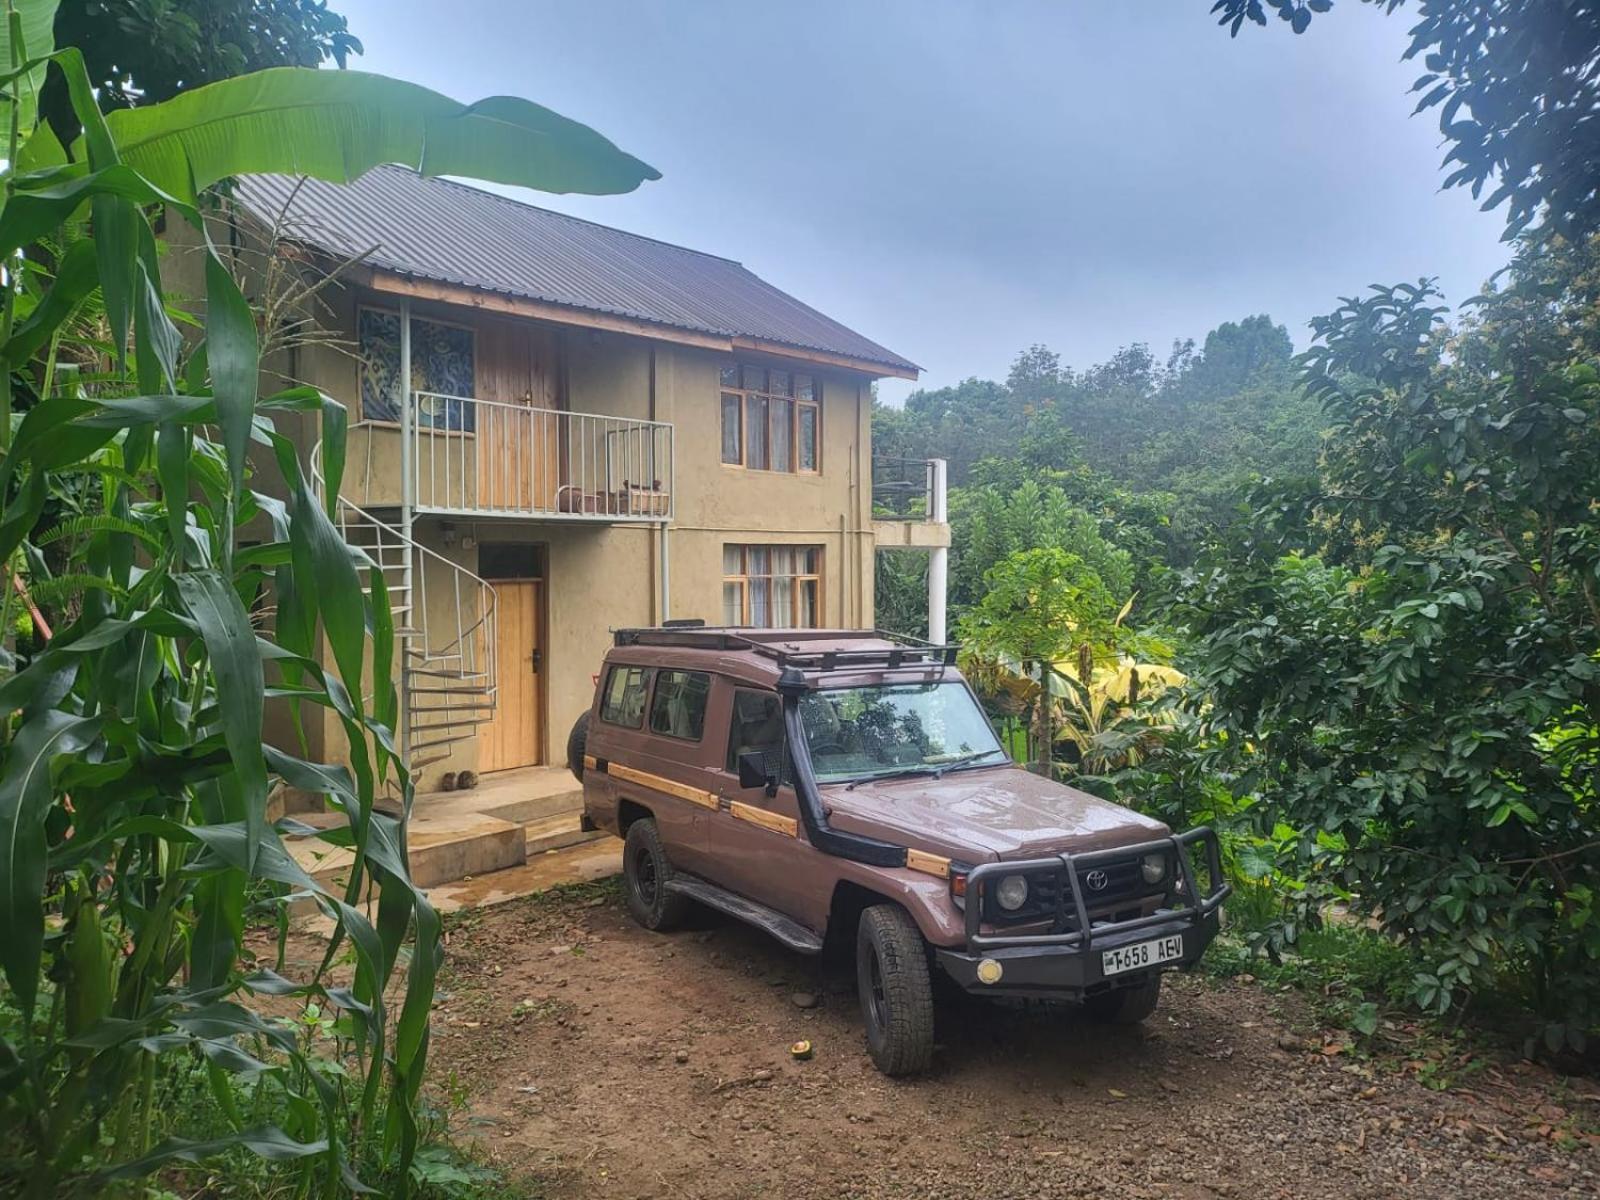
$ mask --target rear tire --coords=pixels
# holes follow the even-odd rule
[[[656,822],[651,818],[640,818],[628,827],[624,848],[624,878],[627,906],[637,922],[651,931],[668,931],[681,923],[689,903],[686,897],[668,891],[666,885],[673,873],[660,838]]]
[[[580,783],[583,781],[584,759],[586,752],[586,740],[590,717],[590,713],[586,712],[580,715],[569,733],[566,749],[569,768]]]
[[[1160,999],[1162,978],[1160,974],[1152,974],[1139,984],[1096,995],[1085,999],[1083,1009],[1091,1019],[1108,1024],[1132,1025],[1142,1022],[1155,1012]]]
[[[893,904],[879,904],[863,910],[857,932],[857,979],[869,1053],[878,1070],[889,1076],[909,1075],[926,1070],[930,1064],[934,1041],[933,999],[926,946],[919,930],[905,909]]]

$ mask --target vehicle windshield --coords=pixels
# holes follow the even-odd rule
[[[963,683],[951,682],[897,684],[821,690],[805,693],[799,704],[816,779],[824,783],[908,773],[930,773],[972,764],[993,765],[1004,754],[975,699]]]

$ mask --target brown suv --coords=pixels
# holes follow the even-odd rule
[[[971,993],[1078,1000],[1094,1018],[1138,1022],[1154,1010],[1164,969],[1193,965],[1215,935],[1225,895],[1216,837],[1204,827],[1175,836],[1160,822],[1031,773],[1012,763],[955,664],[955,649],[856,631],[712,629],[687,624],[617,631],[599,679],[594,706],[574,727],[568,755],[584,786],[586,822],[624,837],[625,890],[632,914],[650,930],[669,929],[693,900],[759,926],[796,951],[818,953],[828,935],[853,939],[869,1050],[878,1068],[892,1076],[926,1068],[933,1048],[932,972],[939,969]]]

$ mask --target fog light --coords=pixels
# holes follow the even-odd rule
[[[1013,912],[1021,908],[1027,901],[1029,889],[1026,879],[1021,875],[1008,875],[1001,879],[995,889],[996,901],[1002,909]]]
[[[1167,870],[1167,860],[1164,854],[1149,854],[1142,859],[1141,867],[1142,875],[1145,883],[1153,885],[1159,883],[1165,878]]]
[[[1002,963],[992,958],[983,958],[977,965],[976,974],[979,981],[986,985],[993,985],[999,982],[1003,973]]]

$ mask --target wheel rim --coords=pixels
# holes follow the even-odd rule
[[[888,1030],[888,1002],[878,953],[874,951],[869,955],[867,985],[867,1004],[869,1016],[875,1027],[881,1030]]]
[[[642,848],[634,857],[633,882],[636,893],[643,904],[647,907],[653,907],[657,898],[658,886],[658,875],[653,857],[648,850]]]

